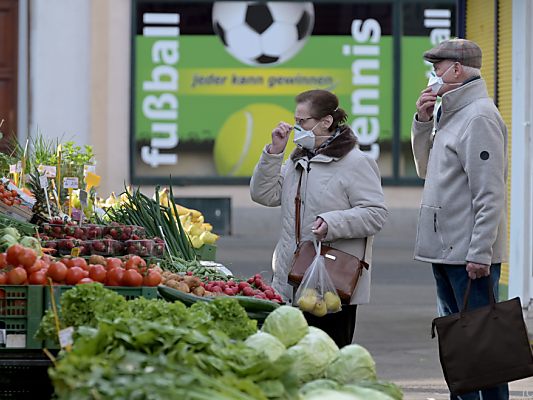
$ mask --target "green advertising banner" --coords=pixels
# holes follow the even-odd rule
[[[407,118],[402,118],[400,136],[394,126],[394,87],[394,68],[400,65],[394,60],[393,19],[393,3],[233,2],[198,2],[137,0],[134,4],[132,50],[133,60],[132,83],[132,99],[131,170],[133,182],[167,182],[170,174],[177,183],[239,183],[248,181],[264,147],[270,142],[272,130],[280,120],[294,124],[295,96],[300,92],[315,88],[331,90],[340,98],[340,106],[349,114],[348,122],[358,137],[362,149],[377,160],[384,176],[394,175],[391,151],[395,140],[408,138]],[[407,50],[402,56],[402,69],[416,75],[402,92],[401,99],[407,103],[425,86],[425,67],[420,54],[429,47],[428,38],[417,33],[402,37],[402,44]],[[286,157],[295,146],[290,142]]]

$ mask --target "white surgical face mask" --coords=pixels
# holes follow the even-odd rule
[[[441,76],[437,76],[434,71],[431,72],[432,74],[429,79],[427,86],[431,88],[433,93],[438,93],[442,86],[447,83],[443,81],[443,78],[446,74],[454,65],[453,63]],[[458,84],[452,83],[449,84],[453,85],[457,85]]]
[[[316,136],[312,130],[320,123],[318,123],[310,130],[305,130],[298,124],[294,124],[294,137],[293,142],[298,146],[308,150],[313,150],[315,146],[315,142]]]

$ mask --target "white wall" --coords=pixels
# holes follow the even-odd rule
[[[533,65],[533,30],[531,24],[533,17],[533,3],[529,0],[513,0],[513,48],[512,55],[513,59],[512,116],[512,139],[511,154],[512,158],[511,175],[511,226],[509,298],[520,296],[524,307],[530,305],[533,294],[533,160],[532,126],[533,106],[533,81],[531,76]]]
[[[30,10],[30,134],[34,137],[38,129],[46,137],[63,137],[65,141],[74,139],[79,145],[88,144],[90,122],[90,0],[31,0]]]

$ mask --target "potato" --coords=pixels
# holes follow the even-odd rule
[[[183,282],[179,282],[177,285],[176,289],[180,290],[181,291],[186,293],[190,293],[190,289],[188,285],[187,284]]]
[[[88,261],[88,264],[96,264],[105,266],[106,264],[106,258],[100,255],[91,255]]]
[[[198,286],[194,288],[192,292],[196,295],[202,297],[203,297],[206,292],[206,291],[203,287],[199,286]]]

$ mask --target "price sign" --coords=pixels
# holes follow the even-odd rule
[[[48,179],[46,175],[41,175],[40,177],[39,175],[39,180],[41,188],[44,189],[48,188]]]
[[[63,180],[63,187],[66,189],[78,189],[78,178],[76,177],[64,177]]]
[[[17,173],[21,173],[22,171],[22,161],[18,161],[16,165],[16,171]]]
[[[56,176],[57,167],[56,166],[52,166],[42,165],[43,164],[39,165],[38,170],[39,173],[44,175],[48,178],[55,178]]]
[[[12,175],[13,174],[17,172],[16,167],[17,169],[17,165],[15,164],[11,165],[9,167],[9,171]]]
[[[60,345],[63,349],[64,348],[73,344],[73,337],[74,329],[73,327],[69,327],[59,331],[59,339]]]

